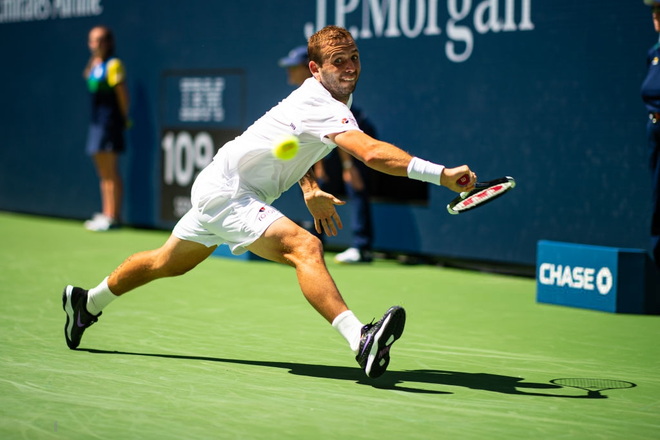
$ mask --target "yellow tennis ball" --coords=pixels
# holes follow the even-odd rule
[[[291,160],[297,154],[299,146],[299,142],[297,137],[293,135],[287,135],[280,138],[274,143],[272,151],[273,155],[279,159],[284,161]]]

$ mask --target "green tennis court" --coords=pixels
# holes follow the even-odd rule
[[[377,320],[390,305],[401,304],[407,309],[406,331],[393,348],[390,368],[379,380],[368,379],[359,369],[343,339],[307,304],[299,290],[293,269],[271,263],[211,258],[183,277],[157,281],[114,302],[85,334],[79,350],[69,351],[64,341],[61,293],[66,283],[91,288],[132,253],[162,245],[168,232],[125,229],[99,235],[85,231],[80,222],[0,213],[0,293],[0,438],[190,439],[195,438],[381,438],[516,439],[541,438],[596,439],[648,439],[660,437],[660,316],[622,315],[536,304],[534,279],[427,266],[406,266],[386,259],[361,267],[328,264],[348,304],[362,321]],[[583,388],[555,385],[551,380],[580,378]]]

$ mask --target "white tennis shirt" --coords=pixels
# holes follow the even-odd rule
[[[337,100],[315,78],[309,78],[302,85],[253,124],[242,134],[222,147],[215,156],[213,166],[219,169],[222,182],[217,182],[226,196],[235,197],[242,192],[254,192],[264,201],[269,204],[301,179],[314,164],[337,147],[326,135],[360,129],[350,109],[352,95],[349,101],[348,106]],[[284,161],[273,156],[272,149],[275,142],[283,135],[297,135],[300,143],[297,155],[292,160]]]

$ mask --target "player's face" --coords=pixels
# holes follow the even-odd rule
[[[95,28],[90,31],[88,39],[88,47],[93,56],[102,57],[107,53],[108,47],[107,39],[105,30],[101,28]]]
[[[361,69],[358,49],[354,41],[344,40],[344,41],[323,47],[323,62],[322,66],[316,65],[314,75],[332,95],[336,99],[342,102],[347,103],[350,96],[354,91],[358,81]]]

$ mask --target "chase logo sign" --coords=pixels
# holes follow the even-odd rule
[[[536,274],[537,302],[593,309],[611,312],[636,313],[645,313],[649,310],[655,310],[656,304],[660,309],[660,286],[655,277],[652,263],[646,251],[639,249],[627,249],[556,242],[542,240],[538,242]]]
[[[594,268],[577,266],[573,267],[566,265],[565,266],[544,262],[540,264],[538,271],[538,282],[543,285],[548,286],[566,287],[570,289],[590,291],[596,290],[600,295],[607,295],[611,290],[613,286],[613,276],[611,270],[607,267],[603,267],[599,269]]]
[[[618,249],[603,247],[545,241],[539,241],[537,251],[537,301],[540,302],[615,312],[617,307],[618,267]]]

